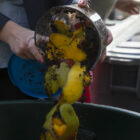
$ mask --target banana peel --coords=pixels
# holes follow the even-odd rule
[[[64,104],[60,106],[58,104],[54,107],[53,107],[51,111],[47,114],[45,123],[43,125],[43,129],[47,130],[46,131],[46,132],[41,134],[41,136],[40,140],[76,140],[77,133],[79,126],[79,120],[72,106],[73,105],[68,104]],[[60,115],[57,115],[58,114]]]
[[[58,32],[65,35],[70,36],[74,35],[73,34],[70,29],[70,26],[66,25],[65,23],[60,20],[56,20],[54,23],[54,25]]]
[[[59,69],[57,66],[58,65],[54,65],[48,68],[48,70],[45,75],[44,85],[46,92],[46,94],[50,97],[51,97],[60,89],[58,88],[62,88],[66,82],[68,73],[69,72],[69,68],[68,64],[67,64],[64,62],[63,61],[60,65]]]
[[[75,63],[70,70],[68,74],[68,76],[65,86],[63,88],[62,92],[62,96],[59,102],[60,104],[63,103],[67,103],[72,104],[78,100],[81,96],[84,90],[84,86],[85,82],[87,84],[89,81],[89,79],[87,75],[85,77],[86,71],[86,67],[83,66],[83,67],[79,64],[81,63]]]
[[[81,66],[81,62],[82,62],[87,59],[87,55],[80,45],[83,40],[85,40],[85,37],[84,28],[81,26],[76,30],[73,32],[70,31],[70,27],[68,26],[64,23],[62,21],[56,20],[54,23],[55,28],[57,29],[57,33],[53,33],[50,35],[50,39],[46,46],[46,53],[47,59],[52,60],[50,61],[57,60],[61,61],[64,60],[72,60],[74,63],[71,68],[64,62],[61,63],[59,67],[57,66],[59,65],[54,65],[48,68],[48,71],[46,72],[44,85],[48,96],[52,96],[59,88],[62,88],[62,95],[57,105],[53,107],[51,111],[47,114],[45,124],[44,122],[43,128],[45,132],[41,134],[40,140],[76,140],[76,138],[79,126],[79,121],[77,116],[71,104],[72,104],[78,100],[81,96],[84,90],[84,87],[90,83],[90,78],[89,74],[86,69],[86,66]]]
[[[60,64],[60,68],[57,69],[58,80],[59,84],[60,87],[63,88],[67,80],[68,74],[70,70],[70,69],[67,63],[63,62]]]
[[[60,104],[65,103],[73,104],[75,102],[80,98],[84,90],[84,86],[85,86],[90,83],[90,78],[87,72],[86,71],[86,67],[81,65],[80,63],[75,63],[70,69],[69,66],[65,62],[61,62],[59,69],[56,65],[51,66],[48,70],[45,75],[45,80],[44,84],[46,92],[49,97],[51,97],[57,92],[59,88],[62,88],[62,96],[59,102]]]
[[[58,91],[59,87],[59,83],[57,79],[57,75],[56,71],[57,67],[58,66],[54,65],[53,66],[48,68],[48,70],[45,75],[45,80],[44,85],[46,92],[46,93],[49,97],[53,97],[51,96]]]
[[[63,59],[70,59],[76,62],[80,62],[84,61],[87,57],[87,55],[83,50],[78,47],[83,40],[85,40],[85,35],[83,29],[83,27],[81,27],[75,31],[71,37],[66,34],[63,33],[65,32],[61,30],[67,30],[68,28],[69,27],[65,27],[66,25],[62,28],[63,27],[60,27],[62,23],[59,21],[55,21],[55,24],[59,31],[58,33],[52,33],[49,38],[50,38],[50,41],[47,43],[46,48],[46,53],[47,59],[51,60],[58,59],[62,60]]]

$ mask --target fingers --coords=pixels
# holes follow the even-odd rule
[[[107,36],[104,43],[106,44],[104,45],[108,45],[112,42],[113,38],[111,31],[108,29],[107,30]],[[106,50],[105,50],[102,55],[99,61],[101,64],[103,62],[106,57]]]
[[[28,50],[26,53],[23,54],[27,57],[25,58],[28,59],[34,60],[35,58],[32,53],[31,54]]]
[[[131,10],[127,12],[132,15],[138,14],[134,11],[132,10]]]
[[[16,56],[20,56],[19,57],[24,59],[27,60],[29,59],[27,55],[26,57],[26,54],[22,53],[23,54],[16,54]]]
[[[125,12],[130,13],[128,14],[134,15],[139,14],[139,8],[134,2],[129,0],[130,1],[118,1],[116,5],[116,9],[117,8],[122,11]]]
[[[48,42],[49,41],[49,37],[43,36],[41,36],[40,39],[40,41],[44,42]]]
[[[140,14],[139,13],[139,8],[135,3],[131,2],[125,7],[123,8],[125,8],[124,11],[132,15]]]
[[[43,54],[42,56],[41,50],[38,50],[40,49],[36,47],[34,37],[29,38],[29,36],[27,40],[27,41],[20,46],[22,47],[19,47],[16,53],[16,55],[24,59],[29,59],[33,60],[36,59],[39,63],[43,63],[44,59],[43,58]],[[43,37],[42,36],[41,41],[48,42],[49,40],[49,38],[47,37]]]
[[[33,60],[33,57],[32,57],[26,53],[22,52],[24,53],[18,53],[20,54],[17,53],[16,55],[26,60],[30,60],[29,59]]]
[[[136,14],[139,14],[139,8],[138,7],[134,7],[133,10]]]
[[[88,0],[79,0],[78,5],[78,6],[82,8],[82,7],[86,7],[88,3]]]
[[[130,9],[131,10],[127,12],[130,14],[134,14],[133,15],[139,14],[139,8],[137,7],[132,7],[134,8]]]
[[[99,61],[101,64],[103,62],[106,57],[106,50],[105,50],[102,55]]]
[[[113,38],[111,31],[108,29],[107,30],[107,34],[104,44],[107,45],[108,45],[112,42]]]
[[[33,60],[35,58],[39,63],[43,63],[43,57],[40,53],[38,49],[35,45],[34,43],[34,39],[31,39],[28,43],[28,45],[29,53],[26,53],[26,55],[30,55],[30,57],[32,57]]]

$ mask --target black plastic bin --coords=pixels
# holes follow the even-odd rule
[[[117,108],[106,106],[91,104],[87,104],[75,103],[74,107],[79,117],[80,121],[80,129],[82,129],[90,132],[94,132],[96,135],[96,140],[140,140],[140,114],[138,113],[128,111]],[[27,100],[25,101],[16,101],[0,102],[0,140],[39,140],[40,132],[43,123],[46,115],[53,106],[54,104],[53,102],[43,101],[31,101]],[[85,139],[83,136],[83,140],[88,140],[88,137],[85,136]]]

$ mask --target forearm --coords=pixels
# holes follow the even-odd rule
[[[1,40],[7,43],[7,44],[11,44],[10,43],[13,38],[17,38],[21,36],[19,34],[23,33],[22,27],[23,28],[25,28],[21,26],[10,20],[8,20],[4,25],[2,29],[0,31],[0,40]]]

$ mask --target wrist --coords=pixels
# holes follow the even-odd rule
[[[10,19],[3,27],[0,32],[0,40],[1,40],[9,44],[10,37],[11,37],[14,32],[14,30],[16,25],[17,24],[12,21]]]
[[[5,42],[10,45],[12,45],[10,44],[14,41],[18,41],[22,40],[23,37],[25,39],[27,34],[26,32],[28,31],[28,34],[31,35],[33,34],[32,31],[21,26],[10,20],[10,21],[7,22],[4,26],[0,32],[0,40],[4,41]],[[26,40],[24,40],[25,41],[26,43]]]

